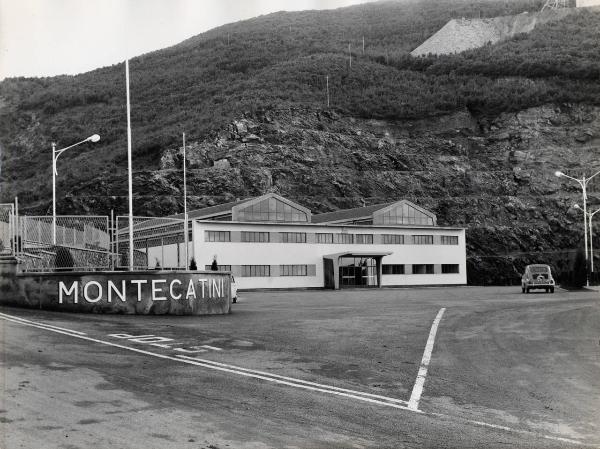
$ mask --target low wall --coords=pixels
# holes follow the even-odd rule
[[[0,303],[36,308],[76,312],[99,313],[196,315],[226,314],[231,312],[231,277],[229,273],[209,271],[150,271],[114,272],[105,272],[17,273],[14,277],[19,290],[0,297]]]

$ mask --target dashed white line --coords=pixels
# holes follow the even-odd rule
[[[415,411],[418,411],[419,402],[422,394],[425,381],[436,335],[438,326],[445,311],[445,308],[441,308],[438,313],[432,325],[426,345],[416,380],[408,403],[408,408]]]

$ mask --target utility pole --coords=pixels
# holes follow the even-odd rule
[[[362,41],[362,52],[364,56],[365,48],[365,39],[363,34]]]
[[[128,188],[129,236],[129,270],[133,272],[134,266],[133,217],[133,207],[132,174],[132,141],[131,130],[130,107],[129,68],[129,62],[126,58],[126,92],[127,114],[127,136],[128,150],[127,154],[128,166]]]
[[[185,265],[184,269],[188,270],[189,266],[189,257],[188,248],[189,244],[188,239],[188,225],[187,202],[187,192],[186,169],[186,147],[185,132],[182,133],[183,145],[183,179],[184,201],[184,233],[185,255]]]
[[[329,84],[328,79],[329,81],[329,77],[327,74],[326,79],[326,84],[327,102],[327,108],[331,107],[330,106],[330,101],[329,88]]]
[[[352,60],[351,45],[349,42],[348,46],[349,56],[349,68],[351,68],[352,62]]]

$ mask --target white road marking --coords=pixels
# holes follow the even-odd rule
[[[302,384],[314,386],[321,388],[325,388],[329,390],[336,391],[373,398],[380,399],[389,402],[401,404],[407,404],[407,401],[393,398],[385,396],[368,393],[336,387],[326,385],[294,378],[246,368],[225,364],[205,359],[201,359],[182,355],[178,355],[177,357],[189,360],[194,360],[199,362],[221,367],[233,369],[249,373],[276,379],[281,379],[298,384]]]
[[[44,324],[30,321],[11,315],[0,313],[0,318],[14,323],[37,328],[105,345],[119,348],[146,355],[193,365],[260,379],[290,386],[352,398],[367,402],[391,407],[433,417],[442,417],[461,421],[475,425],[487,427],[509,432],[521,434],[580,445],[585,444],[581,441],[549,435],[541,434],[530,431],[493,424],[432,412],[425,412],[398,404],[393,402],[407,402],[397,399],[360,392],[346,393],[341,389],[324,385],[320,388],[310,386],[310,382],[294,379],[295,383],[278,380],[286,377],[265,373],[261,375],[253,373],[254,370],[238,367],[234,369],[227,368],[228,365],[201,359],[178,355],[174,357],[122,345],[85,336],[80,332],[62,328],[48,326]],[[366,397],[367,395],[384,399],[380,401]],[[439,319],[445,309],[441,309],[438,315]],[[353,390],[344,390],[350,392]]]
[[[416,380],[408,403],[408,408],[415,411],[418,411],[419,402],[422,394],[425,381],[436,335],[438,326],[445,311],[445,308],[441,308],[438,313],[432,325],[426,345]]]
[[[549,435],[541,434],[527,430],[514,428],[502,425],[488,423],[480,421],[457,417],[441,413],[432,412],[428,412],[424,414],[456,420],[460,420],[467,423],[479,426],[515,433],[557,441],[565,442],[578,445],[583,445],[585,444],[596,448],[599,445],[589,443],[587,444],[577,440],[561,437]]]
[[[201,347],[214,350],[217,351],[222,351],[223,349],[218,347],[207,345],[201,345]]]
[[[20,317],[8,315],[5,316],[9,316],[14,319],[26,323],[37,324],[35,325],[43,326],[46,328],[55,329],[69,332],[69,333],[81,335],[86,335],[86,333],[84,332],[77,331],[47,324],[28,320]],[[0,313],[0,315],[5,315],[3,314]]]
[[[14,319],[15,317],[0,312],[0,318],[20,324],[38,328],[101,344],[119,348],[155,357],[203,367],[215,370],[229,372],[248,377],[256,378],[280,384],[336,395],[348,397],[371,403],[407,410],[407,407],[396,403],[397,399],[381,396],[382,400],[378,400],[363,396],[361,392],[354,392],[351,394],[336,390],[332,387],[326,385],[314,384],[321,386],[318,388],[313,386],[300,384],[301,381],[294,383],[277,379],[272,375],[269,377],[244,371],[238,367],[230,368],[209,364],[204,361],[181,355],[173,356],[164,355],[123,345],[72,333],[68,330],[61,330],[49,328],[37,324]]]

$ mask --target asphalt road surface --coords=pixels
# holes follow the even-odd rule
[[[520,287],[492,288],[443,288],[244,293],[231,315],[206,317],[89,315],[9,308],[0,308],[1,341],[0,448],[25,448],[315,448],[463,448],[502,447],[537,448],[600,447],[600,293],[592,291],[520,294]]]

